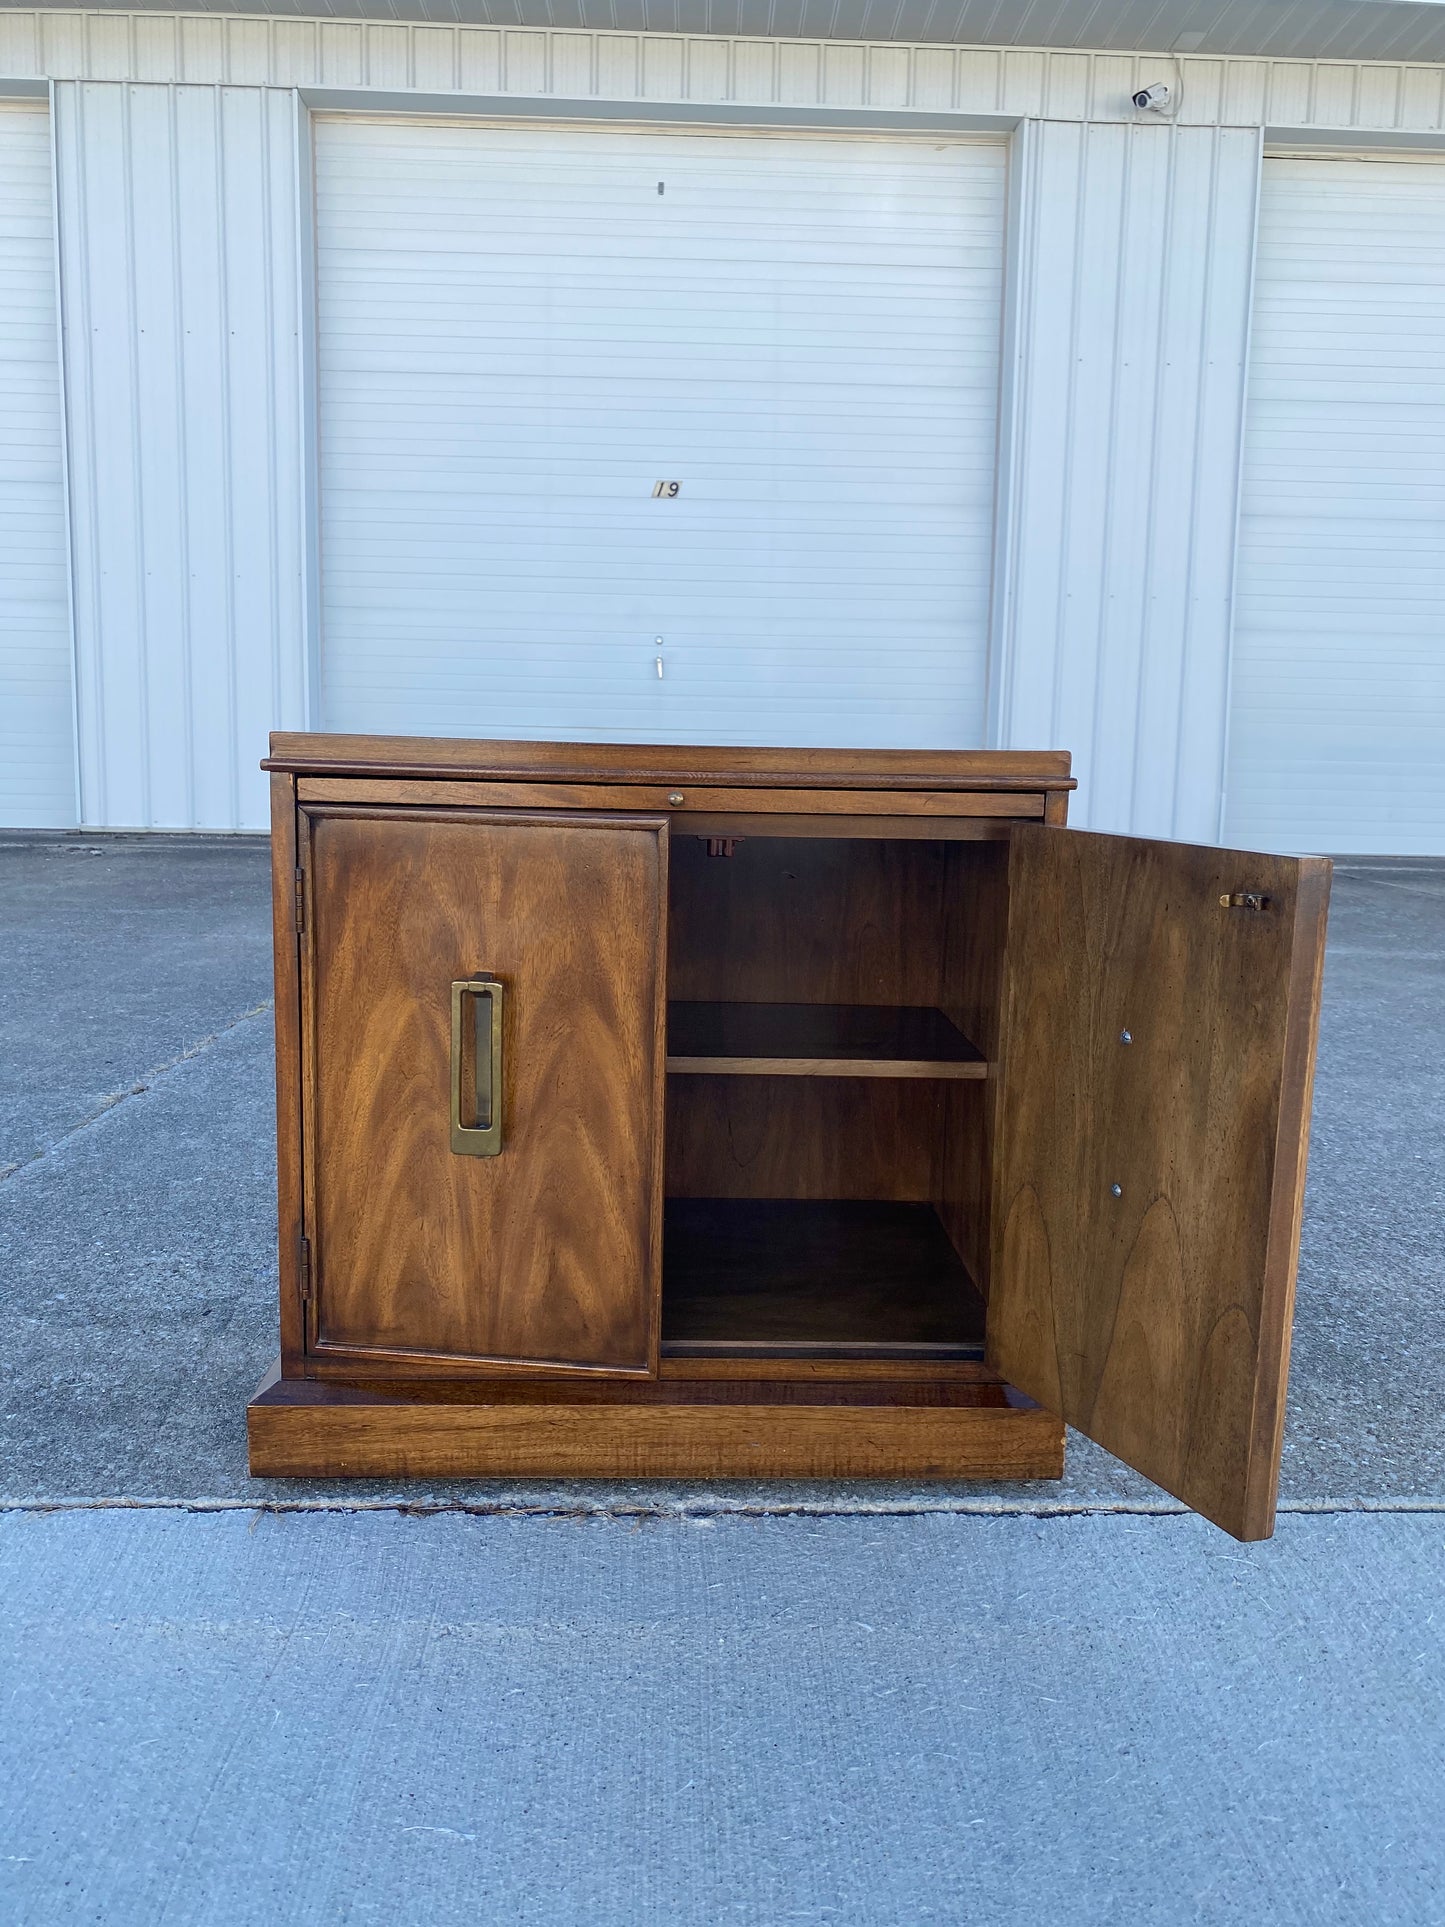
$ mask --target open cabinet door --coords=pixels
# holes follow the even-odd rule
[[[1039,1402],[1239,1539],[1267,1538],[1273,1527],[1303,1190],[1330,867],[1327,859],[1291,859],[1029,825],[1012,832],[988,1336],[988,1363]]]

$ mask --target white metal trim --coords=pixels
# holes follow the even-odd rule
[[[60,457],[64,535],[66,611],[70,660],[70,699],[72,734],[72,778],[76,826],[84,822],[84,804],[80,753],[79,672],[75,600],[76,569],[70,467],[70,405],[65,338],[65,298],[60,223],[60,206],[56,128],[55,82],[46,81],[46,92],[49,136],[52,221],[52,252],[56,308],[56,348],[60,409]]]
[[[1138,124],[1130,95],[1169,59],[1183,78],[1178,124],[1337,132],[1375,127],[1384,135],[1445,133],[1445,63],[1185,55],[1049,48],[588,29],[477,26],[418,21],[0,7],[0,71],[26,78],[324,88],[439,95],[635,100],[649,115],[657,104],[884,110],[903,113],[951,112]]]
[[[1228,802],[1228,779],[1233,708],[1236,609],[1250,380],[1249,376],[1252,363],[1256,281],[1258,272],[1261,200],[1264,181],[1264,161],[1267,157],[1262,129],[1260,151],[1257,161],[1247,289],[1247,316],[1244,346],[1244,378],[1237,431],[1233,532],[1230,547],[1225,656],[1224,710],[1216,839],[1223,843]]]

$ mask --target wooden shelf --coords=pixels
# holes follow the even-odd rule
[[[989,1065],[972,1042],[937,1008],[873,1005],[669,1002],[666,1070],[680,1074],[958,1079],[986,1078]]]
[[[980,1358],[984,1331],[984,1302],[929,1204],[840,1200],[669,1199],[665,1206],[662,1341],[665,1357]]]

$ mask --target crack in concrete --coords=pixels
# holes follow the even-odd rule
[[[94,1109],[72,1126],[28,1156],[0,1166],[0,1184],[43,1161],[127,1102],[149,1091],[160,1080],[183,1064],[204,1054],[225,1036],[239,1026],[271,1011],[274,1000],[267,999],[241,1013],[213,1032],[188,1046],[172,1058],[143,1072],[139,1081],[102,1097]]]

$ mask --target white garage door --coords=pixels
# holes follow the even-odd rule
[[[472,124],[335,118],[317,123],[324,721],[331,729],[593,739],[939,746],[983,741],[1001,290],[1005,150],[997,143],[486,128]]]
[[[0,825],[46,827],[73,825],[77,819],[55,289],[49,121],[42,104],[0,101],[0,584]]]
[[[1226,817],[1228,840],[1326,852],[1445,852],[1445,428],[1445,164],[1277,158],[1265,166],[1246,447]]]

